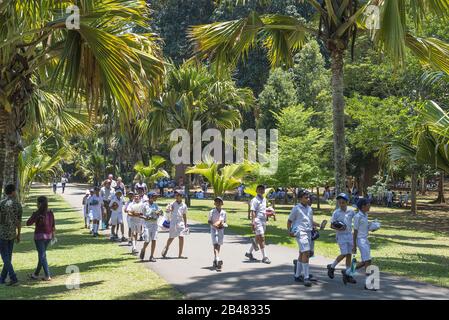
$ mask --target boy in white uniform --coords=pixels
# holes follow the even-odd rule
[[[313,249],[312,230],[317,227],[319,227],[319,224],[313,221],[313,211],[309,204],[309,192],[306,190],[300,190],[298,194],[299,202],[292,210],[288,218],[287,227],[289,235],[296,238],[299,248],[299,256],[296,265],[295,275],[294,278],[296,282],[302,282],[303,280],[305,286],[309,287],[313,284],[311,282],[312,280],[309,271],[309,263],[310,253],[315,250]]]
[[[214,202],[215,208],[210,211],[208,218],[208,222],[210,226],[211,237],[214,251],[214,256],[213,267],[219,270],[221,269],[224,261],[219,258],[220,248],[223,244],[224,236],[224,229],[226,226],[227,218],[226,211],[222,210],[223,203],[223,199],[220,197],[215,197]]]
[[[155,250],[158,231],[158,219],[163,213],[162,211],[155,202],[157,195],[153,192],[149,192],[147,196],[149,200],[145,203],[143,216],[144,222],[144,244],[142,249],[140,253],[140,259],[144,261],[145,253],[146,249],[151,241],[151,254],[149,260],[151,262],[156,262],[154,255]]]
[[[245,257],[249,258],[252,261],[256,260],[253,256],[252,252],[260,247],[261,251],[263,257],[262,262],[268,264],[272,263],[266,254],[265,238],[266,224],[266,207],[267,209],[266,199],[264,196],[265,190],[265,186],[259,184],[256,189],[257,195],[251,201],[250,208],[250,212],[252,223],[252,229],[255,234],[255,243],[252,244],[249,250],[245,253]]]
[[[121,189],[116,189],[115,194],[112,198],[110,203],[111,213],[110,223],[111,227],[111,240],[119,240],[118,234],[118,230],[120,226],[122,236],[121,241],[125,241],[124,233],[123,218],[123,212],[124,200],[122,196],[123,193]]]
[[[94,189],[94,193],[91,197],[90,195],[88,203],[89,209],[89,213],[92,218],[93,222],[93,226],[92,233],[94,237],[98,237],[99,225],[100,221],[102,217],[103,209],[103,199],[100,195],[100,189],[99,187],[95,187]]]
[[[357,254],[357,248],[359,248],[361,256],[362,261],[357,264],[356,269],[365,268],[371,265],[372,259],[370,253],[370,244],[368,240],[368,235],[370,226],[370,222],[368,220],[368,213],[370,209],[370,204],[368,200],[364,198],[358,199],[357,205],[358,211],[354,218],[353,248],[353,254]],[[368,289],[366,285],[364,289]]]
[[[83,207],[84,216],[85,226],[86,229],[90,229],[90,218],[88,206],[88,200],[90,196],[94,193],[93,190],[87,190],[85,196],[84,196],[82,201]]]
[[[175,237],[179,237],[179,250],[178,259],[186,259],[187,257],[182,256],[183,249],[184,243],[184,235],[187,229],[187,219],[186,217],[188,209],[186,205],[182,200],[182,195],[179,190],[175,192],[175,201],[168,206],[168,211],[171,212],[170,225],[169,234],[169,238],[164,249],[162,253],[162,257],[165,258],[167,254],[169,248]]]
[[[141,216],[143,215],[144,205],[142,201],[141,202],[141,197],[137,194],[135,194],[132,203],[128,206],[129,226],[131,230],[131,234],[132,248],[132,254],[138,253],[136,247],[138,235],[141,229],[142,225],[142,221]]]
[[[125,204],[123,210],[126,215],[128,230],[128,245],[132,246],[132,234],[130,225],[131,225],[130,221],[131,217],[129,214],[130,205],[133,203],[134,193],[131,191],[130,190],[127,194],[128,200]]]
[[[352,209],[348,208],[349,198],[345,193],[340,193],[337,197],[338,208],[334,212],[331,219],[331,228],[336,230],[336,240],[340,249],[340,254],[332,264],[327,265],[328,275],[332,280],[334,277],[335,268],[344,258],[345,260],[346,269],[342,271],[343,279],[344,283],[356,283],[355,279],[350,275],[352,250],[353,250],[352,227],[352,221],[355,214]]]

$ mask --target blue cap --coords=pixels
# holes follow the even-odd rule
[[[155,192],[148,192],[147,195],[148,198],[150,198],[157,195]]]
[[[344,199],[345,201],[349,201],[349,196],[348,198],[347,194],[343,193],[341,193],[336,197],[337,201],[339,199]]]
[[[361,210],[362,207],[369,204],[371,202],[367,199],[365,198],[361,198],[357,201],[357,205],[356,203],[358,209]]]

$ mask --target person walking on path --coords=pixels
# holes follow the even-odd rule
[[[47,247],[55,236],[55,221],[53,212],[48,209],[48,200],[44,195],[37,198],[37,205],[38,209],[31,216],[26,223],[27,226],[35,225],[34,239],[38,255],[38,263],[34,272],[29,276],[33,280],[38,280],[41,269],[43,269],[45,276],[42,280],[51,281],[51,277],[46,256]]]
[[[68,182],[68,178],[65,176],[63,176],[61,180],[62,192],[64,195],[66,185]]]
[[[187,230],[187,214],[188,210],[187,205],[183,202],[183,198],[181,193],[178,189],[175,193],[175,201],[168,205],[167,211],[171,213],[170,225],[169,236],[165,247],[162,252],[162,257],[165,258],[171,244],[176,237],[180,238],[179,239],[179,250],[178,259],[187,259],[182,255],[184,244],[184,236]]]
[[[12,264],[12,258],[14,242],[20,243],[21,229],[22,207],[17,198],[16,191],[16,187],[11,184],[5,187],[5,191],[6,197],[0,201],[0,251],[3,262],[3,267],[0,278],[0,284],[6,284],[6,279],[9,275],[10,281],[7,285],[10,286],[17,284],[18,280]]]
[[[100,196],[101,196],[103,201],[103,205],[105,209],[105,213],[103,216],[103,229],[108,229],[109,227],[109,222],[111,215],[112,212],[110,207],[110,203],[114,195],[114,191],[112,187],[111,186],[111,180],[105,180],[105,181],[102,188],[101,187]]]

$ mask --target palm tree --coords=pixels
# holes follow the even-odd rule
[[[149,187],[159,179],[165,177],[169,177],[168,173],[160,167],[167,161],[165,159],[159,156],[153,156],[149,161],[149,165],[145,166],[141,160],[135,164],[134,169],[137,173],[134,179],[135,181],[141,178],[145,181],[148,186]]]
[[[353,49],[357,38],[360,34],[371,35],[376,45],[386,53],[396,65],[402,64],[409,48],[422,62],[449,74],[449,45],[435,38],[426,38],[415,36],[409,32],[408,23],[413,22],[418,29],[425,21],[424,17],[431,14],[441,18],[449,18],[449,0],[410,0],[406,1],[390,0],[304,0],[316,10],[316,19],[307,24],[295,17],[276,14],[260,15],[253,11],[248,17],[236,20],[192,27],[189,34],[195,42],[198,57],[212,59],[218,68],[229,65],[234,66],[240,59],[248,57],[248,52],[258,44],[262,38],[273,67],[292,64],[292,56],[307,40],[307,36],[315,37],[322,41],[329,54],[331,61],[331,83],[333,94],[333,125],[334,161],[336,192],[345,192],[346,179],[344,101],[344,80],[343,75],[345,54],[349,48]],[[364,15],[369,12],[380,15]],[[379,23],[371,23],[377,19]],[[236,2],[247,2],[240,0]]]
[[[235,164],[226,165],[220,168],[219,164],[209,159],[208,161],[201,163],[187,169],[186,173],[193,174],[199,174],[207,179],[214,191],[214,197],[220,196],[220,197],[224,196],[225,192],[236,189],[242,182],[242,178],[249,174],[256,169],[256,166],[247,162]]]
[[[184,129],[191,134],[190,149],[193,153],[193,141],[192,136],[194,121],[201,121],[201,129],[216,128],[221,130],[239,127],[242,121],[241,111],[248,110],[254,104],[254,97],[249,89],[238,88],[229,76],[221,76],[209,71],[206,67],[188,63],[177,68],[173,68],[168,72],[163,92],[153,103],[147,118],[140,121],[140,126],[142,134],[155,143],[161,143],[164,137],[169,137],[171,132],[176,129]],[[186,201],[189,205],[189,197],[190,177],[185,175],[188,164],[176,165],[177,176],[183,176],[186,189]]]
[[[164,72],[164,68],[157,36],[151,33],[139,34],[131,33],[132,28],[136,26],[145,27],[148,23],[149,11],[145,0],[106,0],[76,1],[79,11],[79,26],[70,29],[73,15],[65,11],[72,2],[48,0],[2,0],[0,4],[0,68],[0,181],[3,185],[17,180],[16,164],[21,147],[21,130],[27,122],[26,106],[34,91],[38,89],[33,83],[43,83],[54,88],[60,88],[64,93],[65,100],[77,99],[87,104],[90,115],[94,117],[101,113],[101,107],[105,104],[116,105],[130,117],[142,108],[142,97],[156,94]]]

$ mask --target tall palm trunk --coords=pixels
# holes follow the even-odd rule
[[[438,203],[444,203],[446,202],[444,194],[444,173],[442,170],[439,175],[438,190],[438,196],[435,202]]]
[[[417,193],[417,183],[418,177],[417,179],[417,174],[414,170],[412,173],[411,182],[411,212],[412,214],[416,214],[417,212],[417,203],[416,199]]]
[[[335,49],[331,51],[331,65],[332,77],[331,81],[332,87],[333,109],[333,132],[334,154],[334,162],[335,178],[336,194],[346,191],[346,174],[345,145],[345,119],[344,110],[345,106],[344,95],[344,80],[343,76],[344,56],[344,50]]]
[[[6,131],[7,123],[9,115],[7,111],[2,107],[0,105],[0,198],[1,198],[3,190],[4,182],[4,170],[5,166],[6,148]]]

